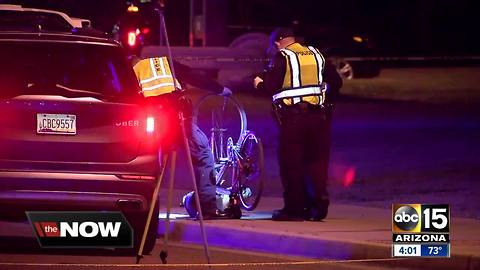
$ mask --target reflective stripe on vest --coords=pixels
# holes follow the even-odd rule
[[[323,77],[322,72],[325,66],[325,60],[323,56],[319,51],[319,50],[311,46],[306,47],[312,52],[313,52],[317,63],[318,67],[322,67],[320,68],[322,69],[318,68],[318,78],[319,82],[323,82]]]
[[[295,87],[299,87],[301,86],[300,75],[300,64],[296,54],[292,51],[285,49],[280,50],[282,51],[287,58],[287,69],[289,69],[290,81],[290,87],[295,88]]]
[[[168,61],[166,57],[156,57],[141,60],[134,66],[134,70],[140,83],[144,97],[157,96],[173,92],[175,90],[175,86]]]
[[[319,51],[315,48],[311,46],[306,47],[301,45],[298,43],[294,43],[285,48],[280,50],[286,61],[286,71],[282,87],[283,92],[290,89],[298,90],[303,89],[315,88],[322,83],[323,79],[323,75],[322,75],[325,64],[325,60]],[[303,101],[316,105],[322,104],[324,102],[325,98],[321,91],[317,91],[309,95],[310,94],[304,94],[297,96],[289,96],[288,99],[283,100],[285,105],[291,105]],[[274,96],[274,101],[279,99]]]
[[[293,89],[285,90],[281,92],[274,95],[273,96],[273,100],[274,102],[280,99],[289,98],[298,98],[306,96],[315,96],[313,95],[319,96],[323,95],[326,91],[326,89],[319,86],[317,87],[309,87]]]
[[[289,105],[295,104],[303,101],[315,105],[323,105],[326,99],[326,94],[328,85],[326,83],[322,83],[319,87],[315,86],[302,88],[292,89],[285,90],[273,96],[273,102],[283,101],[284,104],[288,106]]]
[[[296,88],[306,86],[319,85],[323,80],[323,71],[325,64],[325,59],[317,49],[311,46],[305,47],[297,43],[293,43],[280,51],[286,60],[286,71],[283,84],[282,89]]]

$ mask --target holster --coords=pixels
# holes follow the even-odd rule
[[[275,115],[280,125],[287,118],[295,115],[310,114],[321,114],[324,119],[330,116],[333,108],[333,104],[313,105],[305,102],[301,102],[293,105],[284,105],[280,103],[273,103]]]
[[[274,103],[272,104],[273,108],[273,111],[276,119],[279,125],[283,124],[282,123],[282,117],[280,112],[281,106],[279,103]]]

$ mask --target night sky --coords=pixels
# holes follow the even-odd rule
[[[382,53],[389,54],[443,55],[452,54],[480,54],[480,44],[478,36],[477,8],[474,0],[362,0],[325,1],[319,0],[303,0],[289,1],[267,0],[224,0],[228,2],[228,13],[226,25],[233,26],[244,25],[253,29],[267,32],[271,27],[288,25],[293,21],[297,21],[302,25],[325,27],[335,26],[344,28],[354,32],[366,34],[374,40]],[[117,0],[0,0],[0,3],[17,3],[31,7],[52,8],[64,11],[73,16],[90,18],[93,22],[95,27],[107,32],[111,31],[113,25],[126,8],[125,1]],[[167,0],[167,25],[171,28],[176,25],[185,26],[188,20],[183,9],[188,6],[189,0]],[[185,45],[188,28],[182,31],[177,31],[179,36],[173,36],[172,40],[180,45]],[[218,2],[223,0],[212,0]]]

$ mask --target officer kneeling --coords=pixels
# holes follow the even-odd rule
[[[170,126],[169,133],[175,135],[163,141],[163,146],[168,148],[179,144],[179,135],[180,137],[178,111],[182,111],[184,117],[185,131],[189,146],[195,174],[195,178],[198,186],[200,202],[204,219],[211,219],[234,218],[231,214],[217,209],[215,180],[214,173],[214,160],[209,145],[207,137],[192,120],[191,111],[191,102],[184,95],[179,82],[174,80],[171,70],[169,60],[165,57],[154,57],[141,60],[135,57],[131,60],[134,66],[134,70],[141,87],[143,96],[160,108],[162,115],[169,119]],[[197,87],[211,91],[218,94],[228,96],[232,94],[231,90],[218,84],[214,81],[208,79],[201,74],[197,74],[187,66],[174,62],[174,68],[178,77],[184,81]]]

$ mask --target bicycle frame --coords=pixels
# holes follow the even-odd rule
[[[212,153],[216,156],[214,151],[219,151],[219,159],[215,161],[216,168],[220,167],[219,171],[215,170],[216,174],[215,175],[216,185],[221,186],[225,180],[223,178],[226,172],[230,168],[232,168],[231,183],[231,194],[239,193],[240,188],[238,178],[238,174],[241,169],[241,164],[240,159],[242,158],[240,154],[240,147],[239,143],[233,143],[233,140],[230,136],[227,140],[227,144],[225,148],[225,146],[223,133],[227,130],[226,129],[220,128],[212,128],[211,133],[210,141]],[[239,142],[243,139],[245,133],[241,135]],[[216,141],[215,138],[219,138],[219,142]]]

